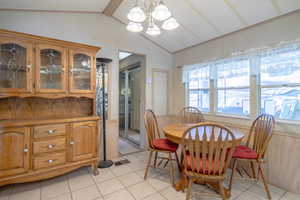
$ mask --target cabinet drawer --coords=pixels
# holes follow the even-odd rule
[[[46,155],[34,157],[33,161],[34,169],[39,169],[49,167],[66,163],[66,153],[64,152],[60,152],[62,153],[53,153]]]
[[[33,142],[33,153],[36,154],[43,153],[52,152],[60,150],[64,150],[66,147],[66,139],[64,138],[60,138],[58,139],[52,139],[43,141]]]
[[[64,124],[56,124],[54,125],[50,125],[38,126],[34,127],[34,138],[39,138],[52,136],[65,135],[66,131],[66,125]]]

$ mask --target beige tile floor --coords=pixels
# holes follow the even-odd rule
[[[43,181],[33,183],[17,184],[9,186],[0,187],[0,200],[185,200],[185,193],[175,191],[169,184],[169,175],[167,171],[156,169],[150,170],[147,181],[144,181],[143,178],[147,156],[146,151],[124,156],[132,162],[129,164],[100,170],[99,176],[93,176],[90,172],[90,168],[87,167],[79,169],[66,175]],[[262,200],[266,199],[266,195],[261,184],[247,181],[240,181],[236,180],[232,192],[232,199],[237,200]],[[300,195],[293,194],[270,185],[270,189],[274,200],[300,200]],[[193,185],[193,190],[213,192],[205,186],[199,185]],[[193,200],[207,199],[200,196],[194,196]]]

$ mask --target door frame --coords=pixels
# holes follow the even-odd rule
[[[124,127],[125,135],[125,139],[126,139],[133,143],[137,145],[140,145],[141,141],[141,135],[139,141],[137,141],[129,137],[128,133],[129,127],[129,116],[130,112],[129,103],[129,96],[127,91],[125,94],[125,129]],[[131,65],[127,67],[123,70],[120,70],[119,74],[120,73],[125,73],[125,86],[126,92],[129,88],[129,75],[131,71],[135,70],[139,70],[140,74],[141,72],[141,67],[140,62],[138,62],[136,63]],[[139,102],[139,107],[141,107],[141,99]],[[140,117],[139,121],[139,123],[141,119]]]
[[[149,103],[146,98],[147,83],[148,85],[149,83],[147,75],[147,55],[134,52],[126,50],[119,49],[118,52],[118,56],[119,54],[119,52],[126,52],[134,54],[142,57],[143,58],[139,61],[140,63],[141,74],[140,72],[141,80],[141,86],[140,90],[141,90],[140,109],[140,141],[139,148],[141,149],[145,149],[145,146],[146,148],[148,142],[147,141],[146,131],[145,129],[143,116],[146,109],[146,105],[149,104]],[[118,80],[120,80],[120,76],[119,78],[120,72],[120,61],[118,58]],[[119,128],[119,123],[121,122],[118,122],[118,126]],[[118,111],[118,117],[119,115],[120,111],[119,113]],[[133,65],[133,67],[135,63],[136,64],[135,62]],[[128,65],[131,66],[132,68],[132,65]],[[118,136],[120,137],[119,133]],[[118,86],[119,88],[119,83]],[[119,89],[118,92],[119,94]],[[119,97],[120,93],[118,96]]]

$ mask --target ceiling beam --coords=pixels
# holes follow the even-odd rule
[[[108,16],[113,16],[113,15],[115,12],[119,7],[124,0],[110,0],[110,1],[104,10],[103,13],[104,14]]]

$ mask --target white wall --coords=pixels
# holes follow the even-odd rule
[[[101,14],[79,13],[35,12],[7,11],[0,11],[0,28],[20,32],[49,37],[64,40],[99,46],[104,48],[97,55],[111,58],[113,60],[110,71],[110,87],[111,91],[110,98],[111,106],[109,119],[118,119],[118,50],[133,52],[146,55],[147,74],[151,77],[150,68],[154,67],[156,68],[169,69],[172,65],[172,55],[155,45],[153,43],[137,34],[131,33],[127,31],[124,25],[114,19]],[[151,108],[151,101],[147,101],[146,106]],[[146,85],[149,91],[146,88],[146,93],[152,93]],[[146,83],[151,85],[151,80]]]

